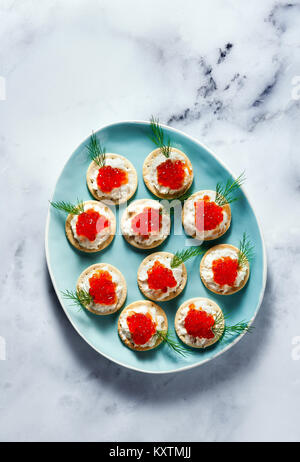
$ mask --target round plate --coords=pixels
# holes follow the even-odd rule
[[[111,245],[98,254],[85,254],[75,250],[68,242],[65,236],[64,224],[66,217],[63,212],[50,208],[48,215],[46,230],[46,258],[54,289],[67,316],[73,326],[88,344],[105,357],[123,366],[136,370],[149,373],[168,373],[188,369],[202,364],[219,355],[235,344],[244,335],[234,336],[224,343],[219,342],[209,349],[204,351],[196,350],[184,358],[175,354],[165,343],[155,350],[144,352],[135,352],[125,347],[120,340],[117,331],[118,313],[107,316],[96,316],[85,310],[80,310],[62,297],[61,292],[67,290],[75,290],[78,277],[85,268],[95,263],[106,262],[116,266],[123,274],[127,282],[128,296],[124,306],[144,298],[137,286],[137,270],[142,260],[150,253],[158,251],[174,252],[185,247],[187,238],[182,229],[182,234],[175,233],[172,225],[171,234],[165,242],[155,249],[145,251],[137,249],[128,244],[120,233],[119,215],[123,212],[125,206],[116,207],[117,233]],[[225,235],[209,244],[211,246],[221,243],[227,243],[237,246],[245,230],[255,245],[255,257],[252,262],[250,278],[245,288],[236,294],[227,297],[217,295],[207,290],[201,282],[199,272],[200,257],[187,261],[188,280],[186,287],[180,296],[168,302],[160,302],[168,317],[169,329],[175,336],[174,319],[177,308],[186,300],[195,297],[207,297],[217,302],[228,317],[227,323],[235,323],[242,320],[253,321],[261,304],[265,288],[266,278],[266,255],[262,234],[255,214],[244,191],[240,190],[241,199],[232,204],[232,225]],[[108,152],[118,153],[128,158],[136,168],[139,180],[137,192],[131,200],[153,197],[144,184],[142,174],[143,161],[155,147],[149,138],[150,132],[149,122],[129,121],[105,126],[96,132]],[[209,149],[193,138],[175,129],[162,125],[173,146],[186,153],[192,162],[194,171],[194,181],[190,193],[203,189],[214,189],[218,181],[226,181],[233,176],[228,169]],[[89,141],[89,136],[74,152],[65,166],[57,182],[52,200],[74,201],[91,199],[86,183],[86,172],[90,162],[86,146]]]

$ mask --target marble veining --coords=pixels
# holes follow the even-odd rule
[[[0,76],[5,78],[6,100],[0,100],[0,165],[2,209],[1,246],[0,336],[6,343],[6,360],[0,360],[0,441],[74,441],[123,440],[194,441],[299,440],[300,350],[295,343],[300,336],[299,238],[300,234],[299,202],[300,198],[300,89],[295,88],[300,71],[300,1],[220,0],[205,2],[180,0],[141,2],[137,0],[65,1],[52,0],[20,2],[2,0],[0,7]],[[76,333],[66,318],[55,296],[45,263],[44,234],[48,203],[57,177],[72,151],[93,130],[104,124],[125,119],[148,120],[151,114],[199,139],[211,148],[237,175],[245,168],[247,176],[246,189],[261,221],[267,247],[269,270],[265,297],[252,334],[216,360],[188,372],[159,376],[143,375],[120,367],[99,356]]]

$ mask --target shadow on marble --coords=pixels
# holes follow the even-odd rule
[[[272,287],[272,278],[269,272],[264,299],[260,310],[254,323],[254,328],[251,334],[246,335],[240,342],[224,354],[210,362],[196,368],[178,373],[157,375],[153,374],[145,374],[124,368],[104,358],[95,351],[78,335],[69,322],[56,296],[46,265],[44,266],[45,280],[52,305],[58,328],[61,329],[64,340],[75,356],[81,370],[87,370],[85,382],[98,381],[101,387],[113,387],[115,392],[135,401],[141,400],[156,403],[162,402],[173,404],[175,399],[183,399],[222,386],[236,380],[236,376],[242,374],[252,374],[260,357],[262,357],[264,347],[269,340],[272,330],[272,308],[273,304]]]

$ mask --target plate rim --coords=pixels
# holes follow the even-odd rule
[[[239,342],[245,335],[246,331],[242,333],[234,340],[222,350],[214,354],[200,363],[192,364],[180,367],[179,368],[165,371],[161,370],[157,371],[147,370],[126,364],[107,355],[94,346],[90,342],[79,330],[64,307],[59,291],[56,286],[52,272],[50,262],[49,251],[48,247],[49,241],[50,207],[50,201],[49,201],[45,232],[45,251],[47,267],[54,290],[62,308],[72,326],[82,339],[93,349],[102,356],[118,365],[128,369],[147,374],[170,374],[184,371],[198,367],[203,365],[223,354]],[[259,300],[254,314],[249,323],[250,327],[255,319],[261,306],[265,292],[267,277],[267,258],[266,247],[260,221],[243,186],[241,188],[247,200],[256,220],[262,244],[263,264],[263,269],[262,274],[263,278],[263,282]],[[209,152],[234,179],[236,177],[227,166],[208,146],[201,142],[196,138],[166,124],[160,123],[161,126],[169,130],[184,136]],[[113,122],[102,126],[93,132],[97,133],[101,130],[109,128],[116,125],[127,124],[135,124],[140,125],[145,124],[150,125],[150,121],[136,120],[122,120],[117,122]],[[79,147],[81,145],[90,138],[90,134],[84,140],[79,143],[65,162],[55,183],[54,190],[50,200],[52,201],[56,188],[58,182],[70,158]]]

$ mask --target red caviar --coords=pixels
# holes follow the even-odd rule
[[[184,180],[185,174],[185,163],[179,160],[175,160],[167,159],[166,161],[157,166],[157,180],[160,185],[172,189],[176,190],[182,188]]]
[[[214,201],[210,201],[208,196],[204,196],[202,200],[194,203],[195,207],[195,226],[199,231],[215,229],[223,220],[223,212],[222,207],[218,206]]]
[[[90,288],[89,293],[93,298],[94,303],[104,305],[112,305],[117,302],[116,287],[116,283],[113,282],[111,274],[107,271],[99,270],[89,279]]]
[[[210,314],[203,310],[196,310],[194,303],[188,306],[190,309],[184,321],[184,325],[187,333],[193,337],[196,337],[210,339],[214,337],[214,333],[212,332],[212,328],[215,323],[214,317]]]
[[[223,257],[213,261],[212,265],[213,275],[214,280],[217,284],[222,285],[226,285],[233,286],[237,276],[238,272],[238,260],[230,257]]]
[[[128,181],[128,177],[127,173],[123,170],[118,168],[114,168],[108,165],[109,166],[104,166],[99,169],[97,177],[97,184],[100,190],[105,193],[110,193],[114,188],[118,188],[127,183]]]
[[[79,214],[76,225],[76,231],[77,235],[86,237],[88,240],[93,241],[96,239],[97,234],[105,228],[109,226],[110,222],[107,218],[99,213],[93,209],[89,209],[81,214]]]
[[[147,271],[148,277],[148,285],[150,289],[157,290],[162,290],[163,293],[167,292],[167,289],[177,286],[177,282],[173,275],[173,271],[167,268],[162,264],[158,261],[155,261],[153,267]]]
[[[162,215],[160,210],[149,207],[145,207],[142,213],[137,214],[132,220],[131,225],[133,231],[136,235],[140,235],[144,237],[144,238],[148,238],[151,232],[159,232],[161,228],[162,224]]]
[[[156,332],[156,325],[153,321],[151,316],[149,313],[145,314],[141,313],[135,313],[127,317],[127,324],[133,340],[135,344],[139,345],[143,345],[148,342],[151,338]]]

